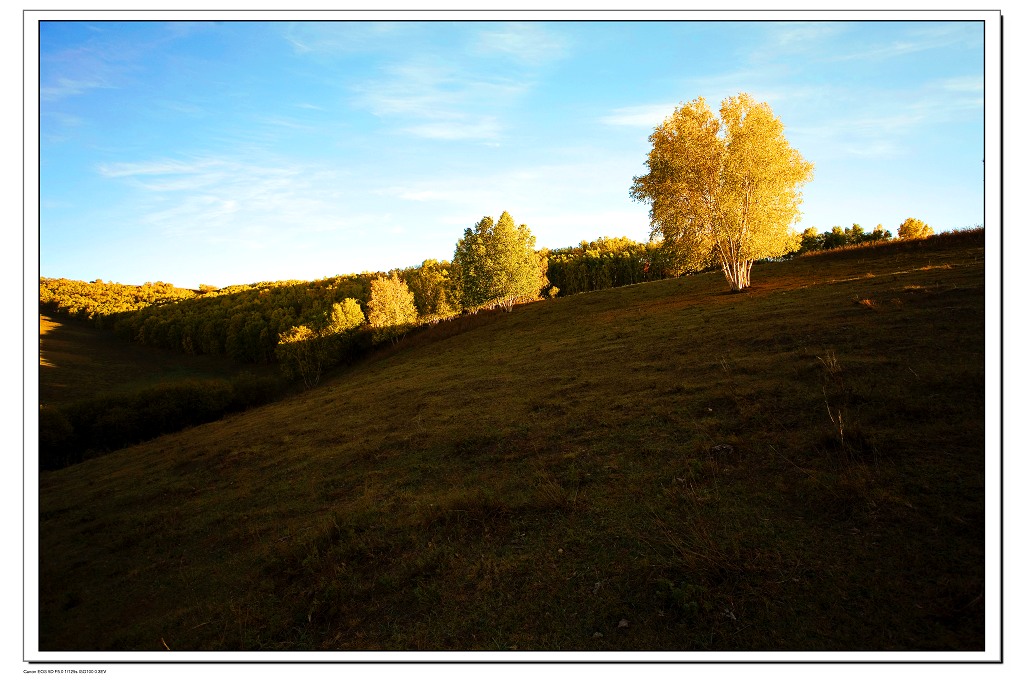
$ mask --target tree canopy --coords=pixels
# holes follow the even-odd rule
[[[420,266],[403,270],[402,274],[413,296],[421,319],[431,323],[450,318],[458,314],[456,296],[453,287],[451,262],[426,259]]]
[[[871,233],[867,232],[858,224],[854,223],[851,228],[843,228],[835,225],[830,231],[819,234],[815,227],[805,228],[800,237],[801,241],[798,253],[802,253],[827,250],[876,242],[885,242],[892,239],[892,234],[879,223]]]
[[[750,95],[743,93],[724,100],[716,117],[702,97],[677,108],[649,137],[652,147],[647,160],[648,174],[634,178],[631,195],[635,201],[650,203],[651,237],[663,236],[668,246],[675,248],[690,268],[696,269],[720,264],[732,290],[739,291],[749,286],[749,273],[754,260],[780,256],[797,249],[801,238],[791,228],[799,216],[800,186],[811,180],[813,168],[786,140],[781,122],[766,103],[756,103]]]
[[[394,340],[405,334],[408,329],[416,324],[418,317],[413,295],[404,281],[398,276],[397,272],[393,272],[390,277],[378,277],[371,282],[371,294],[367,304],[368,312],[367,316],[369,324],[373,328],[375,341],[390,339]]]
[[[499,306],[509,311],[515,303],[537,299],[545,283],[545,261],[535,250],[536,240],[526,225],[517,226],[508,212],[503,212],[496,224],[491,217],[485,217],[472,228],[467,228],[462,239],[457,244],[453,260],[460,284],[463,307],[469,309]]]
[[[909,216],[898,228],[898,239],[917,239],[931,236],[935,233],[931,227],[920,220]]]

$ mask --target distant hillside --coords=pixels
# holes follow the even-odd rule
[[[40,476],[40,645],[43,650],[433,650],[884,651],[979,650],[985,645],[985,414],[985,329],[984,232],[975,232],[822,254],[754,266],[751,290],[730,295],[720,272],[665,280],[524,305],[449,334],[417,335],[336,375],[318,389]]]

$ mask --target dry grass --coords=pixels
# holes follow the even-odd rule
[[[342,372],[308,393],[41,476],[40,642],[44,650],[617,650],[972,650],[984,646],[984,268],[983,235],[814,256],[754,267],[752,290],[730,295],[719,273],[608,290],[524,306],[432,339],[410,337],[385,354]],[[850,305],[850,301],[898,299],[902,305]]]

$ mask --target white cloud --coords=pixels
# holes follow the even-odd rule
[[[406,27],[399,22],[325,21],[300,21],[287,24],[282,34],[283,39],[290,44],[296,53],[302,55],[311,55],[340,56],[360,52],[381,50],[393,46],[397,34],[405,31]]]
[[[607,125],[653,128],[661,124],[675,109],[678,104],[661,103],[657,104],[630,106],[615,109],[610,113],[600,118],[601,122]]]
[[[459,67],[440,60],[407,62],[385,68],[381,77],[358,88],[357,102],[378,115],[410,114],[435,117],[448,115],[452,112],[501,101],[518,96],[525,91],[525,85],[492,76],[477,76]]]
[[[39,92],[41,101],[52,101],[83,94],[91,90],[99,88],[109,88],[113,86],[101,80],[88,78],[82,79],[61,76],[54,79],[45,85],[40,85]]]
[[[963,92],[980,93],[984,91],[984,78],[980,75],[975,76],[966,76],[944,79],[938,82],[938,85],[941,89],[952,92]]]
[[[432,201],[446,199],[447,197],[440,193],[429,190],[423,190],[419,191],[403,191],[398,194],[398,198],[408,201]]]
[[[982,35],[980,25],[975,26],[959,24],[940,23],[910,33],[907,38],[885,42],[878,42],[853,51],[842,53],[834,53],[827,57],[825,61],[870,60],[883,60],[920,52],[966,44],[980,39]]]
[[[497,30],[480,32],[472,48],[475,53],[486,55],[500,55],[528,65],[538,65],[562,58],[567,54],[569,44],[564,36],[533,23],[515,23],[508,24]]]
[[[142,175],[172,175],[183,174],[192,175],[202,171],[212,166],[222,165],[216,161],[187,162],[165,159],[161,160],[138,162],[120,162],[101,164],[98,168],[100,174],[106,177],[122,177]]]
[[[56,50],[51,49],[44,35],[40,42],[39,75],[39,95],[43,102],[52,103],[68,98],[83,95],[97,89],[112,89],[121,87],[136,73],[140,71],[138,60],[147,46],[116,40],[90,42],[81,46]]]
[[[824,41],[833,41],[843,29],[843,25],[832,22],[809,22],[805,23],[781,23],[773,25],[774,30],[771,36],[771,43],[777,48],[790,49],[796,51],[805,51],[815,49]]]
[[[469,116],[453,115],[447,120],[441,120],[402,128],[403,131],[425,138],[448,140],[493,140],[499,137],[501,129],[496,119],[491,116],[485,116],[473,121]]]
[[[498,138],[502,127],[497,115],[507,103],[514,101],[526,91],[526,85],[487,75],[478,76],[440,60],[429,60],[394,65],[385,69],[381,77],[358,87],[355,103],[380,117],[392,117],[413,123],[397,126],[402,131],[425,138],[452,140],[493,140]]]
[[[169,235],[180,237],[186,235],[205,240],[213,230],[249,238],[263,226],[277,226],[263,236],[271,243],[289,234],[331,231],[338,226],[339,173],[327,169],[290,163],[277,165],[270,161],[256,162],[247,159],[207,157],[189,160],[160,159],[151,161],[114,163],[102,165],[98,170],[103,177],[128,183],[137,190],[135,197],[138,222]]]

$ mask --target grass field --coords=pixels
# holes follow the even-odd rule
[[[719,272],[534,303],[468,326],[425,333],[331,377],[316,390],[40,476],[40,648],[45,651],[137,650],[830,651],[972,651],[984,649],[985,623],[985,418],[984,233],[830,253],[754,267],[750,291],[730,295]]]

